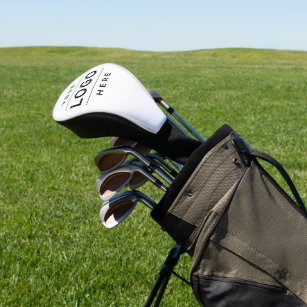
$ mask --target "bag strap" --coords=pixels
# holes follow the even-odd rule
[[[281,174],[285,180],[289,187],[298,205],[306,217],[307,217],[307,210],[295,186],[290,177],[286,171],[280,163],[272,157],[267,154],[254,150],[248,145],[244,139],[240,137],[240,135],[235,132],[233,132],[232,136],[232,140],[233,144],[237,147],[239,151],[255,158],[259,158],[267,162],[268,162],[276,168]]]
[[[288,185],[290,189],[300,208],[307,214],[307,211],[305,206],[293,182],[286,171],[281,164],[272,157],[267,154],[254,150],[249,154],[252,156],[266,161],[273,165],[281,174],[284,178]]]

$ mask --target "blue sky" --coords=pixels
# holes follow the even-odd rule
[[[247,1],[235,0],[231,1],[221,0],[204,1],[188,0],[183,1],[163,0],[148,1],[130,0],[126,1],[116,0],[86,0],[53,0],[11,0],[1,1],[0,8],[0,47],[23,46],[74,46],[117,47],[130,49],[159,51],[166,50],[188,50],[214,48],[237,47],[287,49],[292,50],[307,50],[307,0],[269,0]]]

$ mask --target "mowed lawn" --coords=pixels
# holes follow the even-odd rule
[[[174,242],[151,218],[148,209],[139,204],[133,213],[118,227],[108,230],[101,225],[99,215],[101,203],[95,191],[95,182],[99,174],[93,162],[94,154],[109,146],[109,138],[91,139],[81,139],[52,120],[52,110],[57,98],[70,82],[90,68],[101,63],[112,62],[126,67],[148,88],[156,89],[205,139],[226,122],[243,136],[255,149],[269,153],[285,166],[306,203],[307,199],[307,52],[245,49],[225,49],[182,52],[143,52],[118,49],[37,47],[0,49],[0,172],[1,176],[0,199],[0,306],[142,306],[151,290],[164,260]],[[198,306],[189,286],[172,276],[161,306]],[[192,260],[184,254],[175,270],[188,279]],[[158,202],[162,195],[153,185],[147,183],[141,190]],[[288,190],[281,177],[269,167],[282,186]]]

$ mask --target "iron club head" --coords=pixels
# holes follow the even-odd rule
[[[116,226],[121,222],[132,212],[136,205],[139,200],[152,210],[157,204],[147,196],[139,191],[135,190],[133,191],[128,191],[118,194],[107,202],[104,202],[100,210],[100,218],[103,225],[107,228],[112,228]]]
[[[130,163],[104,173],[97,179],[96,184],[96,190],[103,201],[109,200],[121,190],[129,184],[132,179],[134,174],[137,173],[144,177],[160,188],[166,192],[168,188],[164,184],[150,173],[147,171],[146,167],[142,167],[141,165]]]

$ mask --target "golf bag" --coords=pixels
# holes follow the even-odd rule
[[[192,289],[200,304],[206,306],[284,306],[307,306],[307,218],[306,209],[299,195],[289,177],[281,165],[268,155],[255,151],[234,131],[225,124],[211,136],[208,140],[195,150],[161,201],[152,212],[152,216],[186,251],[193,259],[191,274]],[[259,163],[260,159],[268,161],[279,170],[285,179],[296,200],[297,205],[266,171]]]

